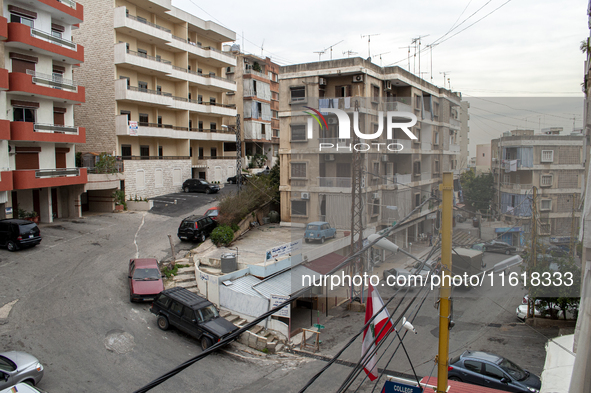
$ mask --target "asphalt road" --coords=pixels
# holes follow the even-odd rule
[[[223,196],[237,190],[237,185],[225,184],[219,193],[213,194],[198,193],[194,192],[188,193],[173,193],[151,198],[154,202],[153,208],[151,209],[151,213],[163,215],[170,217],[185,217],[192,213],[193,211],[209,204],[215,203],[220,200]]]
[[[185,200],[183,211],[167,211],[164,205],[161,212],[105,214],[41,225],[42,243],[37,247],[13,253],[0,249],[0,306],[17,300],[4,324],[0,324],[0,351],[21,350],[36,355],[45,366],[45,373],[39,388],[52,392],[131,392],[200,352],[198,342],[174,330],[164,332],[158,329],[154,317],[148,310],[148,305],[129,303],[126,273],[129,259],[137,256],[164,259],[170,254],[167,234],[171,234],[177,248],[190,248],[190,244],[180,244],[176,236],[179,220],[187,214],[200,214],[214,204],[205,194],[188,194],[196,196]],[[514,311],[523,294],[520,288],[494,288],[488,297],[470,296],[457,298],[454,308],[455,326],[451,333],[451,347],[456,353],[464,348],[493,350],[538,373],[543,362],[545,337],[516,321]],[[303,385],[326,362],[310,359],[277,362],[239,357],[223,352],[208,357],[152,391],[157,392],[260,392],[291,392]],[[414,322],[420,334],[404,339],[418,373],[428,375],[432,367],[431,359],[436,351],[438,317],[434,308],[435,294],[430,293]],[[345,313],[328,318],[321,338],[326,344],[325,354],[331,355],[362,326],[363,314]],[[338,365],[331,368],[309,391],[329,391],[351,371],[349,367]],[[411,368],[400,350],[387,368],[409,373]],[[360,343],[359,339],[344,354],[343,359],[355,362],[359,359]],[[379,365],[383,366],[393,349],[393,345]],[[381,296],[387,298],[391,295],[386,288]],[[475,289],[485,295],[484,288]]]

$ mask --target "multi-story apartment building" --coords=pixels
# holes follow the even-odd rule
[[[86,12],[94,21],[78,31],[75,37],[91,54],[76,73],[78,80],[93,83],[87,94],[87,104],[76,111],[76,118],[88,124],[87,144],[82,149],[88,152],[106,152],[116,155],[124,164],[124,188],[127,196],[149,197],[179,190],[184,180],[192,177],[221,182],[235,173],[236,140],[234,131],[228,125],[234,124],[235,109],[227,104],[225,92],[236,92],[236,83],[226,78],[227,67],[236,67],[236,58],[228,51],[223,51],[222,43],[235,40],[235,33],[215,23],[200,19],[171,5],[170,0],[117,1],[113,2],[86,0]]]
[[[263,164],[272,167],[278,159],[279,139],[279,81],[278,77],[279,66],[272,62],[270,58],[261,58],[255,55],[241,53],[237,50],[232,52],[237,58],[237,67],[228,67],[227,72],[228,78],[236,82],[236,92],[226,92],[229,104],[235,104],[237,112],[241,115],[242,156],[244,157],[243,168],[248,167],[253,156],[266,157]]]
[[[437,191],[443,171],[453,171],[459,175],[459,109],[461,98],[458,94],[435,86],[398,67],[381,67],[361,58],[344,59],[285,66],[280,69],[280,113],[281,131],[280,142],[281,182],[281,219],[295,226],[318,220],[327,221],[337,228],[348,229],[351,225],[351,190],[353,153],[351,147],[356,142],[339,138],[339,121],[335,115],[322,110],[329,108],[341,109],[349,114],[357,111],[359,130],[367,134],[375,132],[383,127],[383,132],[377,139],[363,140],[370,148],[360,147],[364,175],[361,180],[363,188],[363,213],[364,227],[383,228],[402,218]],[[401,227],[395,240],[401,245],[430,233],[435,233],[436,203],[425,205],[422,210],[414,215],[409,223]],[[413,139],[399,128],[395,128],[389,139],[386,130],[388,112],[405,112],[416,116],[418,121],[410,130],[417,139]],[[309,108],[317,108],[326,120],[327,126],[308,121],[311,112]],[[312,136],[308,136],[308,123],[312,129]],[[400,122],[409,122],[408,117]]]
[[[470,117],[469,113],[470,103],[466,101],[462,101],[460,107],[460,160],[459,162],[460,170],[466,170],[469,166],[469,154],[468,150],[469,140],[469,121]]]
[[[573,228],[572,216],[576,217],[574,226],[577,236],[579,228],[581,188],[584,180],[587,143],[585,137],[582,133],[560,134],[556,129],[544,134],[534,134],[534,130],[514,130],[504,133],[502,137],[491,141],[492,170],[495,177],[496,199],[494,204],[503,218],[522,230],[526,234],[531,233],[532,201],[532,188],[537,187],[537,215],[540,228],[538,233],[543,236],[571,236]]]
[[[0,185],[0,216],[17,217],[35,212],[42,222],[51,222],[58,217],[79,217],[81,213],[80,198],[87,180],[86,169],[76,167],[75,145],[85,143],[85,129],[74,121],[74,107],[85,102],[85,89],[72,79],[72,70],[84,61],[84,47],[72,41],[72,33],[83,21],[83,6],[71,0],[56,1],[42,0],[29,1],[11,0],[3,3],[0,21],[0,35],[3,41],[3,67],[0,71],[1,136],[0,153],[1,178]]]

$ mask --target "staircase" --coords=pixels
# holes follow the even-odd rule
[[[456,229],[453,234],[452,243],[455,246],[470,247],[474,244],[483,242],[482,240],[476,237],[471,235],[467,232],[460,229]]]
[[[179,268],[176,276],[173,277],[172,282],[169,281],[167,288],[176,287],[183,287],[190,291],[194,293],[199,294],[199,290],[198,290],[194,267],[186,267],[184,268]]]
[[[260,351],[273,354],[281,350],[284,345],[284,339],[280,338],[278,334],[270,331],[259,325],[255,325],[238,337],[238,342]],[[233,314],[229,311],[225,310],[221,310],[220,315],[238,327],[241,328],[248,323],[245,319]]]

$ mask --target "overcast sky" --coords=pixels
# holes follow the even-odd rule
[[[420,70],[423,78],[439,86],[443,86],[445,71],[453,91],[458,91],[472,103],[474,116],[470,122],[472,155],[476,143],[484,143],[515,126],[538,129],[545,126],[564,126],[569,133],[572,129],[572,116],[576,117],[576,127],[582,127],[582,84],[585,57],[579,49],[580,42],[588,37],[587,1],[514,0],[378,1],[363,2],[346,0],[334,1],[226,1],[172,0],[174,5],[206,20],[212,20],[236,32],[236,41],[245,52],[268,56],[281,65],[318,61],[320,55],[314,52],[326,50],[321,59],[330,60],[330,46],[336,44],[332,50],[332,59],[347,57],[343,52],[352,51],[362,58],[368,58],[368,38],[360,36],[372,34],[370,48],[373,62],[379,65],[396,65],[408,69],[408,48],[413,38],[421,37]],[[419,74],[418,50],[411,46],[410,71]],[[548,97],[544,100],[505,100],[500,97]],[[432,75],[430,51],[425,45],[436,44],[432,50]],[[552,97],[568,97],[572,99],[555,101]],[[485,97],[487,101],[472,97]],[[501,102],[503,106],[490,101]]]

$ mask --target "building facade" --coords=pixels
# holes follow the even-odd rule
[[[504,133],[502,137],[491,141],[492,169],[495,179],[495,183],[498,212],[504,220],[522,229],[526,236],[531,232],[532,202],[531,204],[533,186],[537,188],[537,202],[536,207],[539,226],[539,236],[567,237],[578,234],[580,216],[581,190],[584,180],[587,145],[585,135],[578,133],[567,135],[556,132],[534,135],[534,130],[516,130]]]
[[[363,227],[381,229],[404,217],[438,190],[442,172],[452,171],[458,176],[460,159],[459,132],[460,128],[459,111],[461,97],[457,94],[435,86],[398,67],[380,67],[359,57],[280,67],[280,118],[281,130],[279,155],[281,164],[281,221],[293,226],[301,226],[313,221],[328,221],[332,226],[343,229],[351,229],[351,190],[354,141],[341,138],[339,120],[327,108],[339,109],[351,116],[363,134],[375,133],[386,128],[389,120],[397,120],[396,115],[388,119],[393,112],[406,112],[404,122],[409,122],[408,114],[416,115],[418,122],[408,130],[417,138],[412,140],[401,128],[395,128],[389,136],[385,130],[376,139],[363,140],[370,148],[362,148],[361,157],[363,169],[362,183]],[[400,228],[394,239],[400,246],[435,233],[436,204],[427,204],[414,214],[408,224]],[[315,108],[325,117],[326,124],[312,119],[310,108]]]
[[[483,173],[490,172],[491,168],[491,143],[487,144],[480,144],[476,146],[475,168],[477,173]]]
[[[460,159],[459,164],[460,170],[465,171],[470,167],[469,152],[469,123],[470,117],[469,113],[470,103],[466,101],[462,101],[460,107]]]
[[[237,113],[241,115],[242,122],[241,127],[242,146],[241,151],[243,159],[242,168],[253,166],[272,167],[278,159],[279,139],[279,81],[278,77],[279,66],[272,62],[270,58],[261,58],[255,55],[241,53],[238,49],[231,52],[237,56],[236,67],[231,67],[227,70],[228,78],[236,82],[236,92],[227,92],[228,102],[236,106]]]
[[[75,146],[86,142],[85,128],[74,121],[74,108],[85,102],[85,89],[72,78],[72,70],[84,62],[85,48],[72,40],[72,33],[83,21],[84,7],[73,1],[58,1],[40,0],[26,1],[4,1],[0,21],[0,35],[3,41],[3,67],[0,71],[0,103],[3,107],[0,123],[2,136],[0,144],[0,217],[15,217],[38,216],[41,222],[51,222],[56,218],[81,216],[81,198],[87,178],[86,168],[77,168]]]
[[[115,155],[122,164],[124,177],[123,188],[127,197],[149,197],[179,191],[184,180],[192,177],[220,183],[235,173],[236,140],[233,126],[236,109],[227,104],[226,92],[236,92],[236,83],[226,77],[227,68],[236,66],[236,57],[227,51],[223,51],[223,43],[235,40],[235,33],[215,23],[202,20],[171,5],[170,0],[121,1],[109,2],[85,0],[86,12],[95,22],[80,29],[75,36],[77,41],[84,44],[92,54],[76,73],[77,79],[92,85],[87,94],[87,105],[76,110],[76,118],[89,124],[87,144],[80,149],[85,152],[105,152]]]

